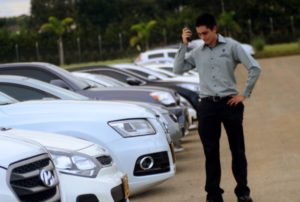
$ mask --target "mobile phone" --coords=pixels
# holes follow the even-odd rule
[[[189,26],[188,25],[184,25],[184,27],[189,29],[191,32],[192,34],[192,32]],[[187,37],[187,39],[189,42],[192,41],[192,35],[191,37]]]

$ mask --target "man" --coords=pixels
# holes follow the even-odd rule
[[[243,101],[249,97],[260,74],[260,67],[253,57],[245,52],[239,43],[232,39],[223,37],[222,35],[217,33],[217,27],[215,17],[209,14],[203,14],[198,17],[196,21],[196,31],[198,36],[204,41],[203,45],[186,54],[187,50],[187,46],[192,34],[191,30],[185,26],[182,31],[182,43],[177,54],[174,65],[174,72],[180,74],[195,67],[200,77],[200,88],[198,110],[197,108],[199,125],[198,131],[202,142],[206,159],[205,165],[206,173],[206,180],[205,189],[207,193],[207,202],[223,202],[222,194],[224,191],[220,188],[221,170],[219,148],[219,142],[221,134],[221,124],[223,124],[227,134],[232,156],[232,171],[237,184],[235,189],[235,193],[239,202],[252,202],[250,195],[250,190],[247,184],[247,162],[245,152],[244,138],[242,121],[244,108]],[[238,63],[242,62],[248,71],[248,79],[243,93],[239,94],[236,88],[236,83],[234,71]]]

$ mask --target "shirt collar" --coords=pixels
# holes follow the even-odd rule
[[[225,37],[220,34],[217,34],[217,42],[216,46],[219,44],[223,44],[224,43],[225,45],[226,41]],[[206,47],[208,47],[208,45],[204,44],[205,45],[201,48],[204,49]]]

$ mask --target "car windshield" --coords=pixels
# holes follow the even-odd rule
[[[1,92],[0,93],[0,105],[4,105],[11,104],[18,102],[17,100]]]
[[[99,75],[95,75],[95,78],[104,85],[108,87],[126,87],[130,86],[129,84],[122,82],[111,77]]]
[[[52,85],[45,82],[40,81],[35,79],[31,79],[27,78],[33,84],[41,89],[45,89],[45,91],[53,93],[55,96],[60,97],[64,96],[64,99],[77,100],[89,100],[89,98],[87,97],[63,88]]]
[[[77,85],[78,88],[82,90],[87,89],[92,87],[87,83],[86,82],[79,79],[78,79],[74,76],[68,71],[55,65],[51,64],[47,64],[51,69],[55,69],[55,71],[59,72],[71,81],[76,85]]]
[[[168,78],[168,76],[155,71],[150,69],[146,69],[141,67],[142,68],[136,68],[126,67],[125,69],[140,75],[141,76],[142,76],[149,79],[152,75],[153,78],[157,78],[154,80],[162,80]]]

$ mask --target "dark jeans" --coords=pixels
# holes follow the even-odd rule
[[[199,102],[198,109],[199,133],[203,146],[206,159],[205,165],[206,173],[206,182],[205,189],[207,193],[207,198],[222,198],[223,190],[220,188],[221,172],[219,145],[221,133],[221,124],[223,124],[226,131],[232,156],[232,171],[237,184],[235,190],[235,194],[238,196],[250,194],[250,190],[247,184],[247,162],[245,154],[245,149],[243,129],[243,117],[244,107],[243,103],[240,103],[236,106],[228,106],[227,101],[231,98],[227,98],[217,102],[203,100]]]

